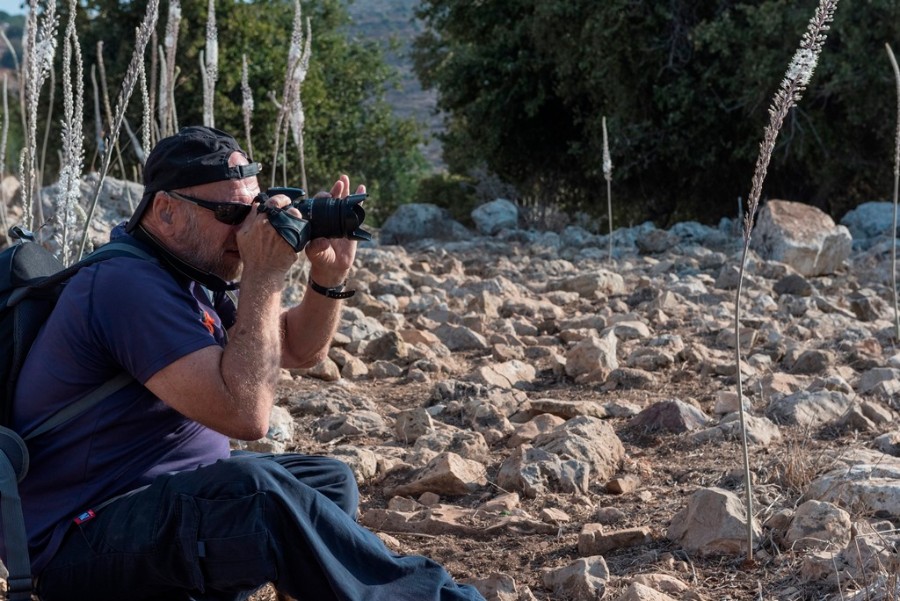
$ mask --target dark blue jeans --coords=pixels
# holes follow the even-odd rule
[[[425,557],[395,555],[375,535],[355,522],[359,494],[351,470],[338,460],[318,456],[242,454],[196,470],[158,477],[148,488],[118,500],[98,511],[95,518],[71,527],[59,551],[38,577],[38,590],[43,601],[137,601],[244,600],[269,581],[280,591],[303,601],[484,601],[473,587],[456,584],[443,568]]]

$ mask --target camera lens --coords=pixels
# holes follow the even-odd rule
[[[310,222],[311,231],[310,238],[345,238],[359,240],[371,240],[371,234],[360,229],[365,217],[365,212],[361,204],[367,194],[357,194],[342,198],[314,198],[295,201],[295,205],[303,217]]]

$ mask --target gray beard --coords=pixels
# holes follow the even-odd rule
[[[235,281],[239,279],[242,271],[242,262],[232,266],[223,251],[206,243],[193,213],[188,213],[187,232],[181,246],[184,248],[184,260],[199,270],[208,272],[226,281]]]

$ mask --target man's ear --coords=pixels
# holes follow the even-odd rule
[[[164,229],[168,226],[172,226],[174,222],[174,214],[173,199],[168,195],[163,192],[157,192],[147,212],[146,217],[147,224],[153,229]]]

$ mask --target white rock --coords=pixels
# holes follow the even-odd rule
[[[747,541],[746,508],[736,494],[719,488],[705,488],[697,491],[690,497],[687,507],[674,516],[666,534],[668,539],[681,545],[685,550],[702,555],[724,554],[735,555],[747,552]],[[754,545],[760,536],[760,529],[754,521],[752,528]]]
[[[801,274],[807,276],[814,276],[833,273],[839,269],[850,254],[852,238],[847,228],[841,225],[836,226],[829,216],[813,206],[790,201],[770,200],[761,208],[751,245],[763,258],[779,261],[787,264]]]

